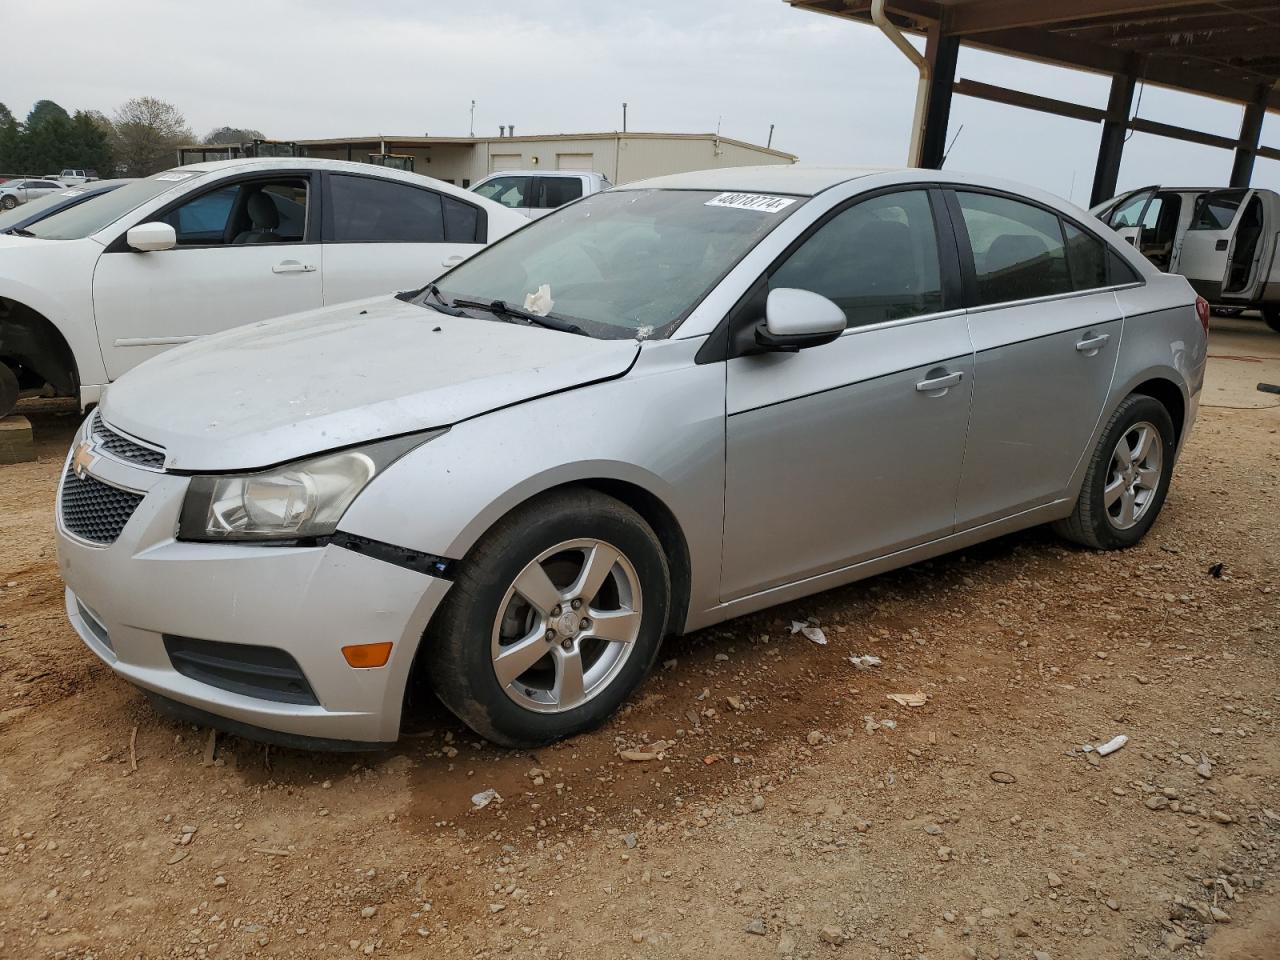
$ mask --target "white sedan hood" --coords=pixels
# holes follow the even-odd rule
[[[181,346],[136,367],[108,389],[100,411],[108,424],[167,450],[166,468],[193,471],[247,470],[292,460],[334,448],[455,423],[495,409],[573,387],[623,375],[640,350],[637,341],[603,340],[495,320],[448,316],[386,296],[256,323]]]

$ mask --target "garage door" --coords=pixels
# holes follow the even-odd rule
[[[491,173],[502,170],[517,170],[522,168],[522,154],[490,154],[489,163],[489,172]]]
[[[593,171],[593,153],[558,153],[557,158],[557,169],[561,170],[584,171]]]

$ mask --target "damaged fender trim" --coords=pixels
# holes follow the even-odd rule
[[[339,547],[440,579],[453,580],[456,564],[454,560],[349,533],[339,531],[322,539],[321,542]]]

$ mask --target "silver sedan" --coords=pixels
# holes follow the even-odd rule
[[[1205,364],[1208,309],[1181,277],[1162,274],[1086,212],[1040,191],[953,173],[764,167],[699,172],[635,183],[584,198],[490,246],[422,290],[258,323],[180,347],[137,368],[114,385],[78,434],[60,486],[57,527],[69,618],[92,651],[167,710],[195,721],[295,744],[356,748],[397,739],[407,690],[430,689],[475,731],[502,744],[542,744],[598,725],[640,684],[666,638],[1037,524],[1051,523],[1069,540],[1095,549],[1127,548],[1157,521],[1179,451],[1195,417]]]

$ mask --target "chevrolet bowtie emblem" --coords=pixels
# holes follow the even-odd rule
[[[90,442],[86,440],[79,443],[76,447],[71,460],[71,468],[76,477],[83,480],[89,471],[89,469],[97,459],[93,453]]]

